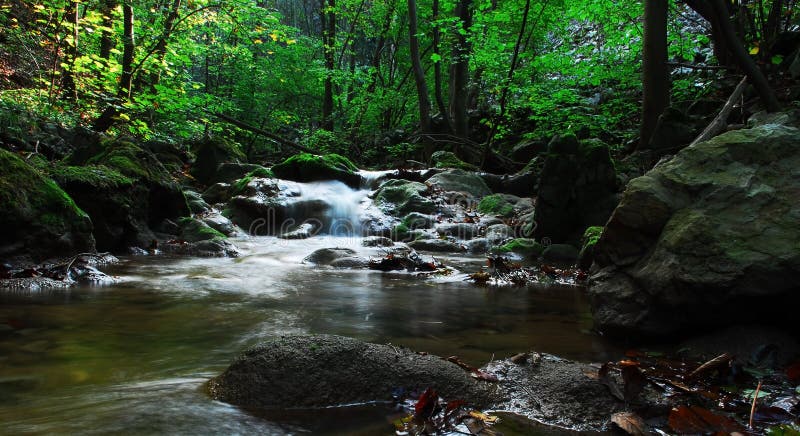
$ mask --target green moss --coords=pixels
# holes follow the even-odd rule
[[[272,170],[270,169],[265,168],[261,167],[263,168],[258,168],[248,173],[247,176],[258,178],[274,178],[275,176]]]
[[[108,141],[103,143],[102,151],[91,157],[85,162],[72,162],[78,164],[101,165],[117,171],[123,175],[133,179],[141,179],[162,184],[168,184],[172,182],[170,175],[153,154],[127,141]]]
[[[445,151],[437,151],[430,157],[436,168],[453,168],[471,171],[475,171],[478,169],[476,166],[463,161],[457,157],[454,153]]]
[[[514,213],[514,205],[507,201],[502,194],[493,194],[482,198],[478,206],[478,211],[484,214],[489,214],[498,215],[504,217],[511,217]]]
[[[583,242],[584,250],[588,246],[594,246],[599,240],[603,232],[604,227],[600,226],[591,226],[586,229],[583,236]]]
[[[512,252],[531,257],[537,257],[541,255],[545,247],[540,244],[533,239],[523,238],[516,238],[501,246],[495,248],[493,251],[501,253],[507,253]]]
[[[181,228],[181,235],[183,239],[189,242],[195,242],[209,240],[222,240],[227,238],[224,234],[216,230],[199,220],[191,217],[184,217],[179,220],[179,224]]]
[[[72,166],[57,164],[50,168],[50,176],[60,184],[63,185],[74,182],[88,185],[103,189],[130,186],[134,181],[130,178],[125,176],[118,171],[102,165]]]
[[[397,179],[386,181],[377,192],[375,199],[375,203],[387,208],[390,212],[398,216],[404,216],[412,212],[417,212],[425,214],[432,213],[436,210],[436,204],[428,198],[424,197],[428,190],[427,185],[417,182],[413,182]]]
[[[304,182],[320,180],[340,180],[352,186],[357,186],[360,182],[360,176],[356,173],[358,169],[350,160],[343,156],[336,154],[316,155],[308,153],[301,153],[290,157],[278,164],[272,167],[273,173],[279,178]]]
[[[281,168],[291,165],[300,165],[307,168],[334,168],[346,171],[357,171],[357,167],[347,158],[338,154],[315,155],[310,153],[299,153],[288,158],[281,163],[273,167],[273,171],[280,171]]]
[[[408,226],[403,223],[399,223],[392,228],[391,233],[392,239],[396,241],[404,241],[408,239],[410,235],[410,230]]]
[[[202,183],[207,184],[212,182],[220,164],[228,162],[244,162],[246,158],[239,144],[220,137],[205,137],[190,146],[196,156],[194,163],[191,169],[192,176]]]
[[[76,205],[72,198],[57,185],[55,181],[47,177],[13,153],[0,149],[0,168],[4,169],[0,175],[0,202],[5,210],[0,215],[0,224],[4,229],[5,235],[0,236],[0,239],[9,241],[26,239],[33,234],[39,234],[48,239],[38,240],[37,243],[44,246],[53,243],[64,234],[70,232],[79,232],[83,239],[75,242],[87,247],[91,238],[91,223],[87,214]],[[38,250],[47,247],[32,247],[31,249]]]
[[[261,168],[257,168],[247,174],[232,185],[230,190],[231,196],[240,195],[238,194],[242,193],[249,183],[255,178],[274,178],[275,176],[271,169]]]
[[[382,184],[376,196],[376,200],[380,201],[384,201],[392,203],[400,203],[407,202],[413,195],[423,195],[429,188],[425,185],[418,182],[414,182],[398,179],[393,179]]]

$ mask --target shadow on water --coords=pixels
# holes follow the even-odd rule
[[[324,236],[303,241],[287,241],[266,237],[237,240],[245,255],[237,259],[197,259],[158,257],[127,258],[109,270],[121,278],[118,284],[47,292],[0,293],[0,418],[7,433],[247,433],[280,434],[335,429],[354,434],[391,434],[391,408],[379,405],[349,409],[258,415],[207,399],[202,387],[207,379],[223,370],[237,353],[261,340],[290,333],[330,333],[404,346],[442,356],[456,355],[476,366],[530,349],[581,360],[603,360],[616,352],[590,331],[591,323],[586,302],[578,288],[563,286],[486,289],[467,284],[460,275],[439,281],[424,281],[412,275],[316,268],[303,264],[301,259],[319,247],[346,246],[376,257],[381,252],[359,247],[357,240]],[[484,262],[479,256],[443,259],[466,271]]]

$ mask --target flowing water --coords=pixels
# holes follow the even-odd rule
[[[223,371],[236,354],[259,341],[290,333],[329,333],[404,346],[442,356],[456,355],[476,366],[529,349],[581,360],[603,360],[612,351],[592,332],[587,304],[578,289],[562,286],[488,289],[465,283],[460,275],[427,281],[405,273],[390,274],[364,270],[335,270],[302,264],[302,258],[320,247],[348,247],[372,256],[381,256],[380,248],[360,248],[360,238],[332,236],[290,241],[265,236],[234,239],[243,254],[238,258],[128,257],[106,270],[121,279],[115,285],[79,286],[66,290],[0,294],[0,433],[100,433],[170,434],[243,433],[278,434],[328,431],[359,434],[393,434],[386,417],[391,413],[383,406],[260,415],[209,399],[202,388],[207,379]],[[472,256],[445,256],[436,258],[465,272],[476,269],[485,259]]]

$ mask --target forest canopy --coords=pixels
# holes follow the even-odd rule
[[[542,138],[568,131],[601,138],[616,146],[636,139],[641,118],[644,5],[641,1],[601,0],[419,0],[375,2],[364,0],[260,0],[164,0],[155,2],[107,0],[4,1],[0,18],[0,97],[3,126],[17,125],[19,113],[30,112],[66,124],[151,139],[184,140],[210,134],[225,136],[241,144],[250,159],[293,151],[287,144],[349,155],[363,162],[384,162],[386,156],[414,158],[426,143],[430,149],[456,149],[462,144],[499,149],[521,140]],[[705,96],[716,96],[728,83],[720,81],[735,65],[712,40],[715,23],[700,13],[721,1],[666,2],[670,97],[673,104],[687,104]],[[795,28],[794,1],[741,1],[724,5],[744,48],[763,70],[778,67],[789,53],[775,48],[781,37]]]

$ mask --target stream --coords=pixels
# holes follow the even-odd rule
[[[374,258],[382,255],[381,248],[361,248],[361,237],[321,236],[303,240],[285,240],[270,236],[244,236],[232,239],[243,254],[238,258],[196,258],[161,256],[125,257],[104,271],[120,278],[118,283],[100,286],[80,285],[67,290],[0,292],[0,433],[170,434],[245,433],[274,434],[325,432],[356,434],[392,434],[390,407],[378,406],[257,414],[209,399],[202,388],[207,380],[223,371],[238,353],[262,340],[293,333],[329,333],[412,348],[441,356],[456,355],[476,367],[524,351],[534,350],[583,361],[603,361],[619,354],[592,331],[588,305],[579,288],[562,285],[486,288],[464,281],[464,273],[436,279],[422,279],[412,274],[316,267],[302,263],[303,258],[318,248],[347,247]],[[485,263],[484,255],[436,255],[437,259],[467,274]]]

